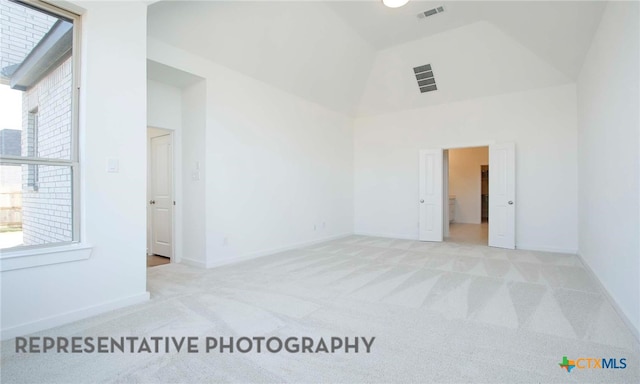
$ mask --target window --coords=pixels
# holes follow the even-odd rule
[[[78,198],[78,180],[79,170],[77,140],[77,83],[78,31],[79,17],[40,1],[24,1],[0,0],[0,18],[2,22],[0,37],[0,103],[2,109],[0,123],[0,249],[5,250],[20,247],[39,247],[79,241]]]

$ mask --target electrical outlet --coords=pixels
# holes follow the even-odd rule
[[[314,231],[318,230],[317,229],[317,225],[315,223],[313,227]]]
[[[226,235],[223,239],[222,245],[224,246],[228,246],[229,242],[228,236],[227,238]]]
[[[326,223],[324,222],[322,222],[322,229],[324,230],[326,227]]]

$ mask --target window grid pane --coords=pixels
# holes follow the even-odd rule
[[[4,249],[17,246],[34,246],[67,242],[73,242],[73,166],[57,166],[30,164],[1,164],[0,169],[0,176],[2,180],[2,186],[0,190],[0,249]],[[33,167],[39,176],[39,188],[35,192],[29,185],[26,176]]]
[[[62,11],[63,16],[57,16],[57,11],[44,3],[42,11],[36,8],[7,0],[0,0],[0,18],[4,21],[0,49],[0,102],[5,108],[0,119],[0,164],[0,249],[24,246],[43,246],[78,241],[78,212],[74,208],[77,203],[77,170],[76,125],[77,119],[74,69],[77,59],[74,55],[75,37],[74,23],[80,19]]]

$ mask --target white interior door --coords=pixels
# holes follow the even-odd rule
[[[514,143],[504,143],[489,145],[489,165],[490,169],[489,184],[489,234],[488,245],[494,247],[513,249],[515,248],[515,149]]]
[[[150,253],[168,257],[173,257],[173,216],[173,156],[171,138],[170,134],[151,138],[150,143],[150,175],[149,179],[150,187],[150,196],[149,207],[151,211],[150,225],[151,245]]]
[[[421,150],[420,153],[419,200],[419,239],[422,241],[437,241],[441,242],[443,239],[443,149]]]

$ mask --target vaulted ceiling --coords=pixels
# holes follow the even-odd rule
[[[361,1],[293,2],[268,1],[250,2],[201,1],[161,1],[149,6],[149,36],[229,67],[254,78],[341,113],[362,114],[377,113],[575,82],[605,6],[605,2],[553,1],[410,1],[406,6],[396,9],[385,8],[379,0]],[[433,64],[439,91],[420,95],[411,68],[427,63]],[[416,14],[443,5],[445,12],[420,20]]]
[[[401,8],[391,9],[381,6],[378,1],[332,2],[326,3],[366,40],[378,49],[390,48],[411,41],[439,34],[477,22],[486,21],[527,48],[564,74],[575,79],[599,22],[606,3],[601,1],[418,1],[413,0]],[[418,19],[417,14],[439,6],[444,6],[444,12],[424,19]]]
[[[359,100],[375,54],[373,47],[355,33],[345,21],[323,3],[309,2],[259,2],[189,1],[173,2],[162,1],[149,7],[148,27],[150,36],[233,69],[284,90],[342,113],[350,113]]]

